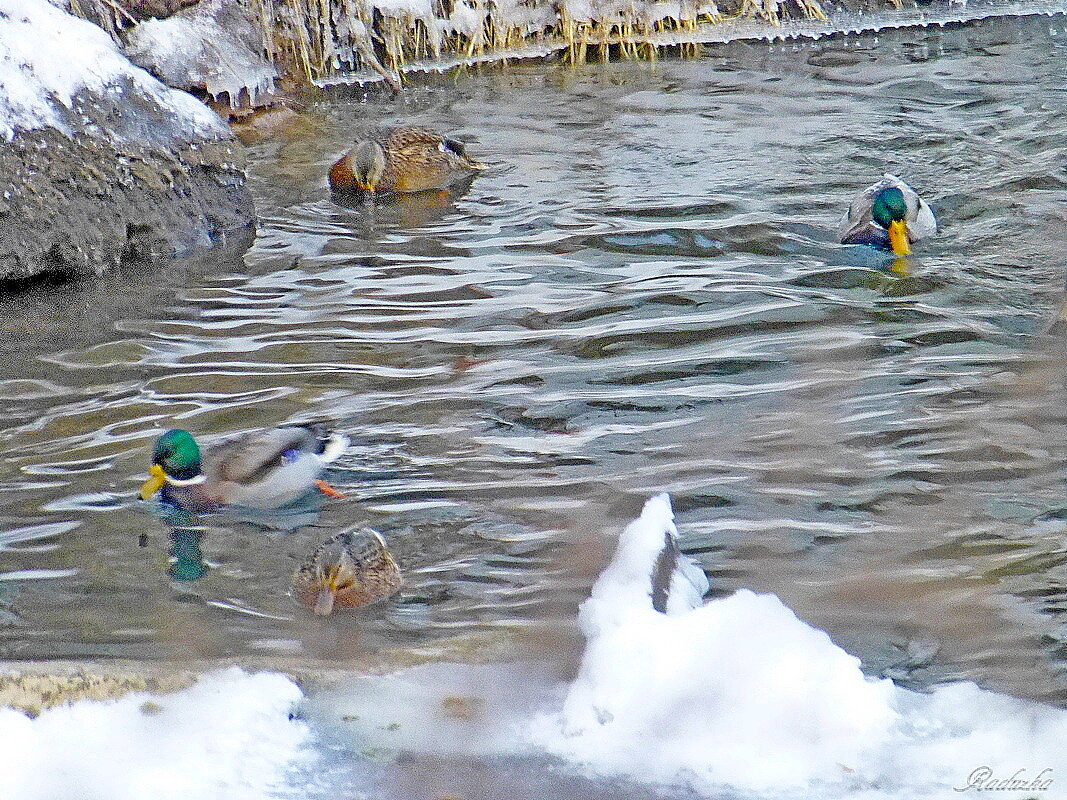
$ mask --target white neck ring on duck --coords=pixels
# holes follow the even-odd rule
[[[174,486],[183,487],[204,483],[206,479],[204,475],[201,474],[189,479],[178,479],[168,475],[166,476],[168,483]]]

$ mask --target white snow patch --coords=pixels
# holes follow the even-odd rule
[[[254,105],[259,99],[273,90],[277,73],[275,69],[210,14],[204,7],[216,8],[219,4],[204,0],[194,13],[180,13],[163,20],[153,19],[137,24],[127,35],[126,51],[134,61],[150,69],[173,86],[195,86],[202,81],[208,94],[217,101],[225,92],[232,107],[237,107],[243,89],[248,93],[250,103]]]
[[[691,581],[672,580],[666,615],[653,610],[651,574],[666,537],[674,535],[673,515],[666,494],[649,500],[641,517],[623,531],[613,563],[601,575],[579,614],[587,644],[582,664],[559,713],[543,715],[532,721],[532,738],[548,750],[586,765],[595,772],[669,784],[685,783],[712,797],[726,786],[763,797],[940,798],[957,794],[977,767],[989,767],[991,777],[1006,780],[1019,773],[1031,781],[1040,775],[1067,783],[1067,712],[981,690],[972,683],[953,684],[923,695],[862,674],[859,661],[836,646],[826,634],[799,620],[777,597],[744,591],[702,605]],[[1026,793],[998,791],[998,797],[1022,798]],[[675,576],[692,570],[679,565]]]
[[[374,0],[372,6],[384,16],[400,19],[419,19],[428,21],[435,19],[434,11],[430,0]]]
[[[598,19],[598,9],[594,8],[594,0],[562,0],[560,8],[575,22],[590,23]]]
[[[132,694],[110,702],[83,701],[46,710],[34,720],[13,709],[0,709],[0,796],[6,800],[145,800],[234,800],[257,800],[270,796],[270,790],[283,785],[287,769],[312,757],[306,746],[309,736],[305,723],[289,720],[289,713],[302,696],[298,687],[285,676],[272,673],[247,674],[236,667],[205,675],[192,687],[171,695]]]
[[[448,20],[439,20],[440,31],[447,33],[459,33],[471,38],[481,35],[486,21],[486,10],[479,3],[466,0],[457,0],[454,5],[454,9]]]
[[[131,64],[102,29],[63,11],[45,0],[0,0],[0,135],[10,140],[16,131],[52,127],[68,133],[63,123],[61,108],[71,109],[75,95],[84,90],[97,92],[120,91],[119,80],[126,79],[165,110],[175,115],[192,136],[220,136],[228,134],[226,126],[213,112],[189,94],[167,87],[143,70]]]

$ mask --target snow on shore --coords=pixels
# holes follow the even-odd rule
[[[194,686],[172,695],[131,694],[113,701],[83,701],[43,711],[35,720],[13,709],[0,709],[0,798],[7,800],[175,800],[260,800],[285,781],[286,769],[311,757],[305,745],[309,736],[305,723],[288,719],[302,692],[286,677],[272,673],[249,674],[234,667],[203,676]]]
[[[11,140],[16,131],[52,127],[69,133],[64,119],[73,107],[76,96],[82,91],[122,94],[130,86],[173,114],[191,136],[227,136],[227,128],[214,113],[191,95],[166,87],[148,73],[130,63],[102,29],[67,13],[46,0],[0,0],[0,136]]]
[[[579,672],[569,686],[559,687],[548,671],[511,664],[428,664],[381,676],[359,676],[302,701],[300,690],[284,676],[229,670],[208,675],[187,691],[165,696],[139,694],[108,702],[81,702],[43,712],[35,721],[9,708],[0,710],[0,798],[7,800],[189,800],[356,796],[385,753],[429,756],[428,765],[483,756],[513,772],[532,768],[600,777],[671,787],[664,796],[774,800],[941,800],[948,797],[993,796],[1007,800],[1059,796],[1067,774],[1067,712],[957,683],[922,694],[861,673],[859,661],[796,616],[777,597],[745,591],[704,603],[705,576],[678,551],[669,499],[663,494],[649,501],[642,515],[621,535],[616,555],[581,608],[579,621],[587,642]],[[327,746],[289,713],[299,701],[303,715],[334,743]],[[554,766],[544,761],[546,752],[563,760]]]

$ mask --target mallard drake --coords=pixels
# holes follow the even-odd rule
[[[371,193],[402,192],[416,192],[434,189],[444,189],[467,178],[485,167],[468,155],[464,144],[421,128],[407,126],[390,129],[378,137],[357,142],[354,147],[332,165],[328,178],[331,189],[338,191],[361,191]]]
[[[277,509],[301,497],[316,488],[328,496],[342,496],[319,478],[325,465],[337,459],[350,443],[346,436],[328,431],[320,424],[285,426],[243,434],[223,441],[207,449],[202,459],[201,450],[193,436],[187,431],[176,429],[166,431],[155,444],[149,478],[140,488],[140,496],[146,500],[159,493],[165,502],[189,511],[208,511],[231,505],[260,509]]]
[[[918,196],[914,190],[898,177],[887,173],[880,181],[867,188],[854,199],[839,226],[840,241],[844,244],[862,244],[889,250],[898,256],[910,255],[910,243],[932,235],[937,231],[937,221],[928,204]]]
[[[292,588],[295,597],[320,615],[327,616],[336,608],[357,608],[389,596],[400,588],[402,581],[399,569],[380,534],[370,528],[355,528],[334,535],[314,550],[294,574]]]

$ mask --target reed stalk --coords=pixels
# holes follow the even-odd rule
[[[412,0],[406,8],[395,0],[380,8],[373,0],[233,0],[247,3],[262,38],[262,52],[285,75],[303,82],[326,82],[345,73],[379,75],[398,91],[402,75],[413,63],[465,59],[473,61],[504,57],[520,49],[562,50],[571,63],[585,63],[589,58],[655,61],[664,47],[694,56],[702,52],[698,44],[670,41],[670,35],[695,36],[701,30],[738,17],[757,19],[777,27],[783,14],[815,20],[827,20],[819,0],[731,0],[733,17],[725,17],[711,0],[682,0],[675,6],[643,0]],[[72,12],[106,26],[112,34],[134,22],[124,5],[135,0],[70,0]],[[910,0],[880,0],[899,8]],[[472,13],[481,23],[472,25]]]

